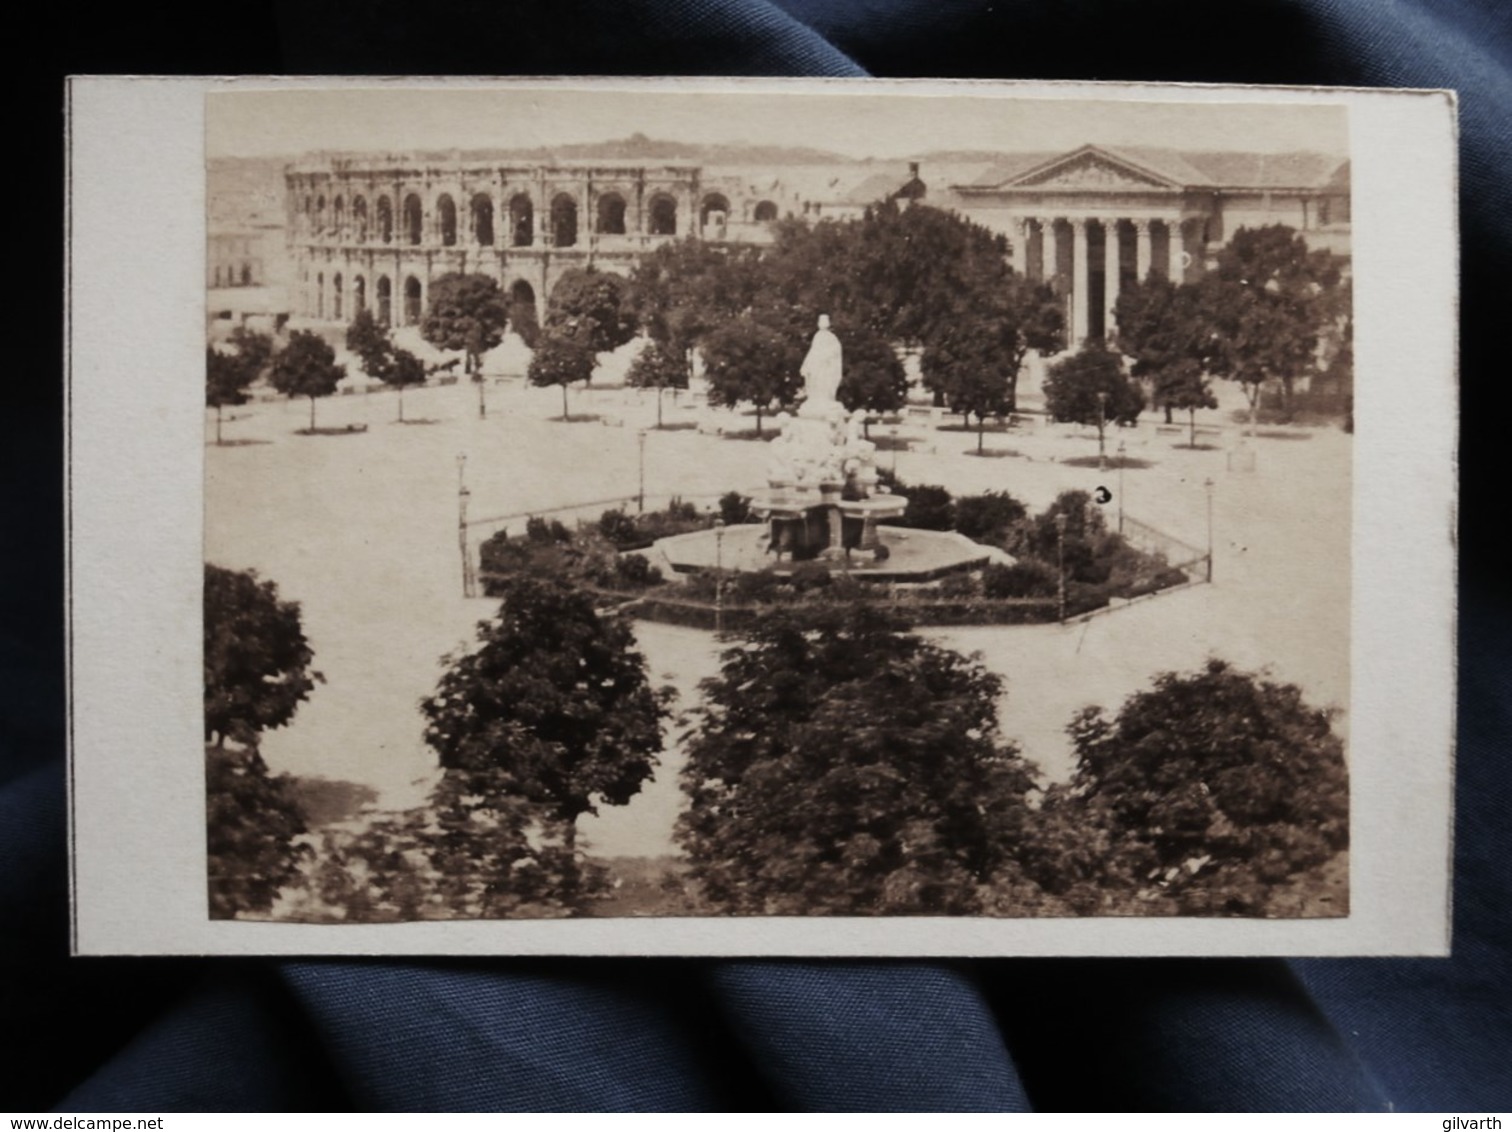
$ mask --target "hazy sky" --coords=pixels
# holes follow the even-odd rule
[[[1167,146],[1192,150],[1311,151],[1348,155],[1347,112],[1341,106],[1317,103],[1190,101],[1225,96],[1166,88],[1134,101],[987,97],[962,91],[900,94],[843,84],[757,93],[662,79],[657,87],[570,90],[551,82],[505,89],[416,87],[371,80],[355,85],[254,90],[240,83],[208,94],[206,151],[210,157],[290,155],[313,149],[386,150],[548,146],[624,138],[637,131],[657,139],[700,142],[803,145],[859,157],[891,158],[939,149],[1057,150],[1088,143]],[[1300,97],[1287,92],[1270,92],[1269,100]]]

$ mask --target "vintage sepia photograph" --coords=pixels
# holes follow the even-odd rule
[[[1351,558],[1354,396],[1351,134],[1344,104],[881,97],[861,91],[691,94],[539,88],[417,90],[346,87],[210,92],[205,104],[204,728],[208,917],[310,923],[621,917],[1345,917],[1350,911]]]
[[[1441,954],[1447,949],[1454,709],[1456,360],[1454,103],[1442,92],[1106,84],[698,79],[99,79],[70,85],[68,442],[70,823],[75,951],[86,954],[1134,955]]]

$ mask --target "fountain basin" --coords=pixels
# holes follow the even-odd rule
[[[878,562],[869,553],[857,552],[848,559],[842,554],[825,563],[833,570],[877,582],[911,584],[931,582],[949,574],[977,569],[995,558],[998,553],[957,533],[883,527],[889,555]],[[654,547],[679,575],[719,569],[726,571],[769,571],[785,577],[804,564],[785,557],[779,562],[769,548],[770,537],[767,525],[741,524],[714,530],[696,531],[659,540]]]

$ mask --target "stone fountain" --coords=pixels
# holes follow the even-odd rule
[[[768,551],[780,561],[785,553],[791,560],[847,559],[856,552],[875,561],[887,558],[878,534],[878,521],[903,513],[907,499],[878,484],[874,445],[862,437],[863,411],[848,413],[835,397],[843,375],[843,348],[824,314],[800,370],[806,395],[794,415],[779,414],[780,435],[770,444],[766,489],[753,496],[752,509],[768,523]]]
[[[830,561],[877,582],[912,584],[931,582],[951,573],[978,569],[990,559],[989,550],[958,533],[878,526],[880,521],[902,514],[908,501],[879,484],[873,444],[862,437],[864,413],[848,413],[835,397],[844,372],[841,345],[823,315],[801,368],[805,396],[794,414],[780,414],[781,433],[769,444],[767,486],[752,493],[751,508],[764,522],[690,532],[658,540],[655,546],[674,573],[790,571],[794,564],[813,560]]]

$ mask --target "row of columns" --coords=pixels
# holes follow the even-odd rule
[[[1047,282],[1064,280],[1057,229],[1061,224],[1071,232],[1068,329],[1071,345],[1076,346],[1095,336],[1099,324],[1104,335],[1111,330],[1122,281],[1120,223],[1127,223],[1133,228],[1133,277],[1142,282],[1153,270],[1180,282],[1184,249],[1180,217],[1145,217],[1133,218],[1092,216],[1088,217],[1019,218],[1014,225],[1012,247],[1013,268],[1019,274]],[[1101,319],[1094,317],[1091,292],[1091,231],[1095,225],[1103,234],[1103,298]],[[1153,238],[1157,231],[1164,234],[1165,250],[1164,265],[1155,263]],[[1031,252],[1038,248],[1037,262]]]

